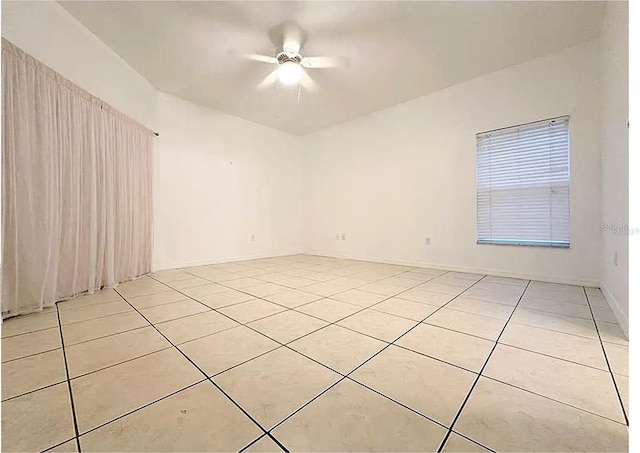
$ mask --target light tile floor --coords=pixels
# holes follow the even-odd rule
[[[2,451],[285,451],[628,451],[628,345],[599,289],[515,279],[303,255],[298,255],[158,272],[101,292],[61,303],[42,313],[6,320],[2,325]]]

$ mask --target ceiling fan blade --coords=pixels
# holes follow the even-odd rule
[[[348,59],[345,57],[306,57],[301,60],[301,65],[306,68],[312,69],[321,68],[330,68],[343,67],[348,66]]]
[[[316,92],[318,91],[318,87],[316,83],[307,73],[303,71],[300,83],[302,87],[311,92]]]
[[[270,64],[274,64],[277,63],[277,59],[274,57],[270,57],[265,55],[255,54],[246,54],[242,56],[249,60],[261,62]]]
[[[277,69],[273,71],[268,75],[258,84],[257,89],[259,90],[263,90],[274,84],[278,79]]]

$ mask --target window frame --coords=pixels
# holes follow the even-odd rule
[[[485,245],[515,246],[569,249],[572,247],[571,236],[571,127],[571,119],[570,115],[563,115],[519,124],[481,132],[476,134],[476,244]],[[569,233],[566,241],[549,239],[545,240],[529,239],[516,239],[484,238],[480,238],[480,207],[479,196],[480,192],[479,175],[479,150],[480,138],[488,136],[493,133],[498,133],[503,131],[514,130],[539,123],[552,123],[558,121],[566,122],[567,144],[567,189],[568,193],[567,198],[567,219],[569,227]]]

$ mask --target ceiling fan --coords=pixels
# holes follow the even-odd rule
[[[300,53],[303,34],[299,28],[289,26],[284,29],[282,36],[282,46],[280,51],[273,56],[269,56],[257,54],[248,54],[244,56],[251,60],[271,64],[277,64],[277,67],[258,84],[258,89],[264,89],[276,83],[284,85],[298,85],[309,91],[317,91],[318,87],[314,80],[307,74],[306,70],[324,68],[334,68],[346,65],[346,59],[339,57],[310,57],[304,56]]]

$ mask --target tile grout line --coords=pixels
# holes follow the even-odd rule
[[[216,388],[242,412],[261,430],[266,434],[268,433],[257,420],[256,420],[226,392],[217,384],[190,358],[167,337],[147,318],[129,302],[116,290],[121,297],[135,310],[163,337],[170,343],[172,347],[176,350],[202,374],[205,378],[208,381]],[[274,441],[286,451],[287,451],[280,443],[278,440],[270,436]]]
[[[587,294],[585,286],[583,289],[595,326],[595,327],[605,360],[614,386],[627,427],[629,426],[629,422],[628,418],[623,402],[613,371],[610,364],[606,350],[603,343],[595,317],[592,310],[588,294]]]
[[[625,423],[618,420],[613,419],[607,416],[599,414],[583,408],[575,406],[566,402],[555,399],[551,397],[519,386],[514,384],[503,381],[499,379],[484,375],[483,378],[491,380],[517,389],[537,396],[563,405],[582,412],[589,414],[620,425],[626,426]]]
[[[170,393],[129,411],[114,418],[102,423],[83,432],[80,436],[83,436],[99,429],[105,426],[150,406],[163,400],[167,399],[176,394],[193,387],[199,384],[203,383],[208,380],[204,378],[200,380],[174,391]]]
[[[198,337],[179,344],[175,345],[177,347],[183,344],[185,344],[232,329],[237,327],[244,326],[261,335],[279,344],[279,346],[233,366],[219,372],[211,376],[216,376],[236,367],[244,364],[267,353],[286,345],[275,339],[259,331],[248,325],[249,324],[261,320],[289,311],[295,311],[294,308],[289,308],[285,306],[281,306],[286,309],[283,311],[250,321],[247,323],[241,323],[232,318],[224,313],[220,312],[216,309],[210,307],[198,300],[178,290],[171,287],[167,284],[156,279],[157,281],[188,298],[181,301],[177,301],[159,305],[158,306],[162,306],[177,302],[181,302],[190,299],[206,307],[205,311],[155,323],[151,323],[141,312],[122,295],[114,289],[120,298],[109,302],[124,301],[134,308],[131,312],[135,312],[144,319],[150,325],[131,329],[87,340],[70,345],[67,347],[72,347],[81,344],[87,343],[95,340],[102,339],[133,331],[156,326],[156,324],[161,324],[177,320],[199,315],[210,312],[215,312],[224,316],[238,324],[232,327]],[[164,348],[144,354],[119,362],[94,370],[75,376],[71,380],[87,376],[87,375],[107,369],[121,364],[130,362],[137,359],[171,348],[171,345]],[[46,386],[26,392],[22,394],[6,399],[6,401],[49,387],[57,384],[51,384]],[[33,354],[8,361],[7,363],[12,361],[34,356],[42,353],[51,352],[62,348],[56,348],[51,350]],[[289,342],[290,343],[303,337],[318,331],[325,327],[327,327],[331,324],[327,324]],[[101,319],[129,312],[116,313],[79,322],[84,322],[91,321],[95,319]],[[240,302],[223,306],[217,308],[224,308],[240,304],[245,302]],[[323,298],[300,305],[302,306],[316,302],[327,298],[324,296]],[[352,314],[356,314],[369,308],[368,306]],[[309,357],[311,360],[315,361],[321,365],[326,366]],[[164,293],[153,293],[148,295],[162,294]],[[347,317],[344,317],[335,322],[338,322]],[[49,329],[53,329],[57,327],[51,327]],[[266,300],[265,301],[273,303],[273,302]],[[136,298],[140,296],[132,296]],[[145,308],[153,308],[154,306]],[[322,320],[323,322],[327,322],[326,320]],[[353,304],[348,304],[351,305],[358,306]],[[313,317],[312,315],[305,315]],[[155,280],[153,277],[149,277],[151,278]],[[361,332],[356,332],[361,334]],[[368,336],[370,335],[362,334]]]
[[[284,347],[296,353],[301,355],[306,358],[309,359],[330,370],[336,372],[336,371],[312,358],[305,355],[300,352],[289,347],[287,345],[275,340],[263,333],[258,331],[252,327],[248,325],[246,325],[250,323],[241,323],[242,326],[246,327],[255,332],[279,344],[280,346],[264,353],[256,357],[254,357],[250,359],[243,363],[246,363],[255,359],[260,356],[264,355],[280,347]],[[275,425],[268,431],[265,430],[265,434],[266,434],[275,441],[284,451],[289,451],[276,439],[269,433],[291,416],[298,412],[300,410],[314,400],[332,388],[341,381],[347,377],[341,373],[337,372],[339,375],[344,376],[341,378],[335,383],[326,389],[318,395],[304,405],[297,409],[289,415],[283,420],[277,424]],[[409,291],[410,290],[427,282],[446,274],[450,272],[451,271],[445,271],[444,273],[421,282],[413,286],[402,291],[403,292]],[[259,319],[263,319],[288,311],[295,311],[293,308],[285,307],[287,309],[282,312],[277,313],[273,315],[269,315],[265,317]],[[172,288],[173,289],[178,292],[182,294],[199,303],[205,305],[204,303],[199,301],[193,297]],[[237,321],[226,314],[215,309],[211,309],[214,311],[236,322],[239,322]],[[310,334],[329,326],[336,323],[330,323],[316,330],[305,335],[304,336],[310,335]],[[365,310],[371,307],[365,307],[363,308],[357,312],[347,316],[348,317]],[[375,305],[384,301],[392,298],[396,296],[390,296],[374,304]],[[150,276],[149,278],[150,278],[171,288],[170,286]],[[411,271],[410,269],[398,273],[393,275],[395,276],[400,275],[400,274],[409,272]],[[250,415],[241,408],[246,414],[247,416],[253,420]],[[378,352],[378,353],[385,349],[391,344],[387,344],[382,350]],[[182,351],[180,351],[184,356],[188,358],[189,361],[193,363]],[[474,281],[474,285],[484,278],[484,276],[479,280],[475,282]],[[223,390],[214,383],[214,385],[226,394]],[[376,281],[384,280],[386,278],[390,278],[388,277],[384,277],[381,279]],[[460,294],[468,289],[469,288],[465,288]],[[449,302],[457,297],[458,296],[454,296]],[[233,399],[229,396],[227,397],[233,401]],[[315,302],[317,301],[311,301],[313,302],[309,302],[309,304]],[[369,360],[374,357],[375,357],[375,355],[368,359]],[[414,326],[415,327],[420,324],[419,323]],[[221,372],[215,375],[221,374],[223,373]],[[267,300],[265,301],[269,302],[274,303],[272,302]],[[258,320],[254,320],[250,322],[253,322]],[[349,289],[350,290],[345,290],[345,292],[351,290]],[[297,338],[296,339],[296,340],[300,338],[303,338],[301,337]],[[176,349],[178,349],[179,350],[180,349],[176,347]],[[196,366],[194,362],[194,366],[198,367]],[[238,366],[241,364],[237,364],[239,365],[235,365]],[[210,381],[213,383],[213,380]],[[356,288],[352,288],[350,289],[354,289]],[[323,299],[319,299],[317,300],[321,300]],[[142,314],[140,315],[144,317]],[[262,427],[260,428],[264,430]],[[355,368],[354,370],[351,371],[355,371]],[[231,368],[235,368],[235,366],[234,367]],[[239,404],[238,407],[240,407]],[[406,333],[409,331],[405,332]],[[229,370],[224,370],[227,371]]]
[[[483,277],[468,287],[463,289],[460,293],[452,296],[450,300],[431,313],[421,321],[416,323],[415,325],[403,333],[391,342],[386,342],[387,344],[379,351],[354,368],[346,374],[343,374],[343,377],[306,403],[297,409],[271,428],[272,431],[284,423],[289,419],[344,380],[348,379],[355,383],[364,387],[369,388],[350,377],[350,375],[380,354],[394,344],[398,340],[420,325],[428,318],[454,300],[470,288],[480,282],[485,276]],[[409,408],[409,409],[422,417],[446,428],[444,425],[419,412]],[[375,391],[380,395],[395,403],[399,404],[404,407],[407,407],[405,405],[383,394]],[[409,288],[404,291],[408,291],[414,288]]]
[[[61,321],[60,316],[60,312],[56,304],[56,311],[58,319],[58,325],[60,337],[62,351],[64,360],[66,379],[67,387],[68,388],[70,404],[72,413],[73,424],[75,435],[75,441],[78,453],[82,452],[79,438],[79,431],[75,406],[73,395],[72,387],[70,377],[68,364],[65,347]]]
[[[455,416],[444,438],[437,451],[441,453],[454,427],[471,395],[491,357],[496,348],[499,343],[499,339],[505,330],[529,286],[531,281],[529,281],[522,292],[509,317],[506,321],[495,341],[493,346],[470,388],[458,411]]]

